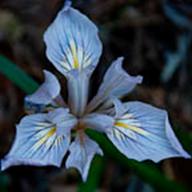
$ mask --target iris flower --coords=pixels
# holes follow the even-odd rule
[[[71,2],[67,1],[64,7],[60,10],[52,24],[49,26],[44,35],[44,39],[46,46],[46,54],[48,58],[58,70],[67,78],[68,100],[66,103],[60,94],[61,88],[58,79],[50,72],[44,70],[45,81],[34,94],[30,95],[25,98],[26,106],[33,113],[24,117],[16,127],[16,138],[10,151],[1,162],[1,169],[3,170],[11,166],[20,165],[31,165],[42,166],[51,165],[60,167],[64,156],[68,155],[65,165],[66,168],[76,168],[81,174],[83,181],[86,181],[90,165],[95,154],[104,155],[99,145],[86,134],[85,130],[88,128],[98,131],[106,135],[111,142],[116,146],[118,150],[128,158],[140,161],[148,159],[158,162],[163,159],[173,157],[183,157],[188,158],[189,156],[184,150],[177,139],[169,123],[167,112],[144,103],[136,101],[123,103],[120,99],[134,89],[136,85],[142,83],[142,76],[130,76],[122,67],[123,58],[121,57],[115,60],[108,69],[100,86],[95,96],[88,102],[88,98],[90,78],[93,71],[97,65],[102,51],[102,45],[98,35],[98,29],[88,18],[77,10],[71,7]]]

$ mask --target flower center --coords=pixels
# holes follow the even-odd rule
[[[84,132],[86,128],[85,124],[83,123],[81,119],[79,119],[77,124],[73,130],[74,130],[76,136],[77,135],[79,137],[81,145],[82,143],[83,145],[84,141],[85,132]]]
[[[85,128],[85,124],[80,120],[82,119],[79,119],[77,124],[75,128],[76,131],[83,131]]]

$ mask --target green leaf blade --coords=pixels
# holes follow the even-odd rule
[[[10,61],[10,60],[5,57],[1,55],[0,56],[0,73],[1,73],[7,77],[9,79],[16,85],[28,94],[30,94],[34,92],[37,89],[39,85],[29,76],[21,69],[15,64]]]
[[[97,190],[102,173],[104,166],[104,159],[100,156],[96,155],[92,162],[87,181],[84,183],[80,183],[78,190],[78,192],[95,192]]]

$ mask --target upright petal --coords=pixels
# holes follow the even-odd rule
[[[83,114],[85,107],[87,103],[88,94],[89,78],[92,72],[96,66],[100,57],[102,50],[102,45],[99,39],[97,27],[84,15],[77,10],[71,7],[67,0],[67,3],[61,11],[59,12],[54,21],[48,28],[44,35],[44,40],[47,46],[46,53],[48,58],[54,65],[58,70],[66,76],[68,80],[69,100],[70,109],[75,115],[80,116]]]
[[[66,168],[73,167],[77,169],[81,174],[83,181],[85,182],[87,178],[91,162],[95,155],[96,154],[104,155],[98,144],[85,135],[84,134],[82,139],[81,136],[77,136],[75,140],[70,146],[69,151],[70,149],[70,154],[66,162]]]
[[[10,151],[6,157],[2,161],[2,168],[3,170],[11,166],[16,165],[20,165],[24,164],[42,166],[49,165],[60,166],[63,158],[69,146],[70,139],[70,135],[68,129],[63,130],[63,134],[57,134],[57,130],[59,123],[63,121],[63,118],[68,115],[66,111],[62,111],[62,109],[58,109],[47,114],[43,113],[30,115],[23,118],[17,127],[17,131],[15,140],[13,145]],[[59,114],[60,111],[63,114]]]
[[[39,112],[44,110],[42,109],[46,107],[44,106],[50,104],[55,105],[56,103],[56,101],[54,101],[56,98],[61,101],[58,103],[64,104],[64,102],[60,96],[60,92],[61,88],[58,80],[55,75],[48,71],[44,70],[45,81],[44,82],[37,90],[36,92],[29,96],[25,97],[25,103],[26,111],[35,111]]]
[[[91,73],[97,64],[101,54],[102,50],[102,46],[98,36],[98,31],[96,26],[84,15],[77,10],[73,8],[67,3],[61,11],[57,14],[56,18],[46,31],[44,35],[44,39],[47,48],[46,53],[48,58],[60,72],[67,76],[71,70],[76,70],[81,71],[88,68]]]
[[[140,76],[135,76],[137,77],[131,76],[122,68],[122,64],[123,58],[121,57],[114,61],[106,73],[104,77],[104,79],[99,89],[97,94],[92,100],[89,104],[87,108],[87,112],[93,111],[95,109],[101,104],[104,102],[105,102],[110,98],[114,96],[117,97],[121,97],[133,90],[136,85],[142,82],[142,77]]]
[[[189,155],[185,152],[174,134],[172,129],[168,120],[167,112],[163,110],[158,109],[149,105],[139,102],[129,102],[125,104],[126,112],[123,116],[118,118],[110,132],[107,135],[108,137],[113,143],[123,154],[129,158],[134,159],[141,161],[144,160],[149,159],[157,162],[163,159],[173,157],[182,157],[189,158]]]

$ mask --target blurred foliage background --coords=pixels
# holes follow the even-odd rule
[[[132,75],[139,74],[144,75],[144,83],[140,86],[132,93],[125,98],[125,100],[140,100],[168,110],[172,124],[184,146],[190,152],[192,152],[192,60],[191,52],[192,38],[192,3],[188,0],[86,0],[75,0],[73,5],[91,18],[98,25],[100,32],[100,36],[104,45],[104,51],[99,64],[93,75],[92,81],[93,87],[91,94],[95,94],[105,71],[112,61],[119,56],[125,56],[124,68]],[[45,47],[42,37],[43,33],[63,4],[63,0],[0,0],[0,53],[10,59],[31,76],[39,83],[43,81],[43,77],[42,70],[45,68],[56,73],[63,85],[63,94],[65,94],[65,79],[55,69],[49,62],[45,56]],[[77,191],[79,186],[80,178],[76,171],[72,170],[67,171],[63,169],[59,169],[52,167],[41,168],[33,167],[22,166],[11,168],[0,174],[0,191],[38,192],[51,191],[57,192],[64,191]],[[15,132],[15,125],[24,114],[23,103],[23,99],[26,93],[21,90],[3,75],[0,73],[0,158],[2,158],[9,150],[14,138]],[[132,170],[124,166],[119,162],[106,156],[101,163],[99,159],[95,160],[102,168],[94,175],[98,185],[98,191],[145,192],[161,191],[161,189],[155,188],[151,183],[147,183],[142,179]],[[175,183],[180,183],[192,190],[192,161],[178,158],[174,158],[160,162],[157,166],[167,177],[175,181]],[[87,189],[83,189],[80,191],[92,191]]]

